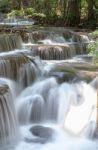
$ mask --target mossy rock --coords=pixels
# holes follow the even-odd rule
[[[68,63],[64,62],[66,63],[62,62],[64,63],[57,63],[51,67],[51,68],[48,73],[48,76],[55,76],[59,82],[70,81],[85,80],[86,82],[90,82],[93,79],[98,75],[98,71],[97,73],[98,68],[97,66],[89,63],[77,63],[79,62],[72,63]]]

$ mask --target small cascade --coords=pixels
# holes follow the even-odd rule
[[[42,63],[40,59],[37,57],[31,57],[28,55],[23,54],[22,57],[23,55],[24,59],[26,59],[27,62],[21,65],[21,67],[19,69],[17,77],[17,80],[22,87],[23,85],[23,88],[28,86],[32,84],[33,81],[34,83],[35,79],[36,81],[38,77],[41,76],[42,71],[44,64],[45,63]],[[21,75],[22,73],[22,77]]]
[[[64,59],[62,60],[66,59],[71,58],[76,54],[74,46],[70,44],[71,45],[65,44],[63,45],[38,45],[32,46],[32,52],[34,56],[39,56],[41,59],[46,60],[60,60]]]
[[[80,134],[80,132],[85,133],[87,133],[82,130],[87,126],[89,126],[90,122],[94,121],[95,123],[96,118],[95,111],[92,110],[93,107],[96,107],[96,92],[90,85],[85,83],[85,82],[74,83],[70,84],[65,82],[60,85],[58,85],[57,81],[53,78],[49,78],[45,80],[38,82],[24,90],[22,94],[20,96],[17,101],[17,106],[19,119],[21,124],[27,124],[31,122],[34,123],[56,122],[59,125],[64,125],[64,128],[75,134]],[[88,96],[87,94],[88,90],[91,92]],[[81,119],[80,116],[84,116]],[[78,118],[78,123],[77,121]]]
[[[36,57],[35,59],[28,59],[30,58],[24,55],[26,54],[16,53],[7,53],[0,56],[0,76],[3,77],[9,78],[14,80],[18,81],[19,84],[21,84],[21,86],[26,87],[26,86],[31,84],[36,78],[40,72],[40,70],[37,63],[38,63],[40,62],[36,61]]]
[[[9,17],[2,20],[2,22],[0,22],[0,25],[4,25],[13,26],[17,26],[15,27],[20,26],[22,26],[25,25],[23,26],[28,25],[33,25],[35,21],[33,20],[23,18],[25,17],[22,18],[14,16],[9,16]]]
[[[53,96],[53,92],[55,92],[57,88],[57,84],[58,85],[54,77],[49,79],[44,80],[46,81],[41,81],[37,83],[36,83],[32,86],[29,87],[25,90],[23,92],[20,96],[17,101],[18,101],[17,107],[18,109],[19,119],[22,124],[24,123],[26,124],[30,122],[36,123],[40,123],[45,121],[46,122],[50,120],[57,121],[57,113],[58,105],[55,101],[55,97],[50,97],[52,94]],[[58,94],[54,95],[56,96]],[[55,102],[55,106],[54,104]],[[24,115],[25,114],[27,115]]]
[[[46,31],[34,31],[28,34],[28,42],[34,43],[38,43],[38,41],[43,40],[47,37],[49,33]]]
[[[28,34],[28,39],[31,39],[31,44],[32,42],[37,43],[41,43],[41,42],[45,44],[56,43],[60,43],[71,42],[74,40],[72,38],[73,34],[71,30],[66,30],[68,29],[60,30],[62,29],[58,30],[57,28],[52,30],[52,27],[51,29],[45,28],[47,29],[43,28],[43,29],[38,30],[40,29],[35,30],[31,33]]]
[[[20,49],[22,46],[22,40],[20,36],[15,34],[1,34],[0,37],[0,50],[1,52],[8,51],[16,49]]]
[[[11,91],[10,92],[9,86],[5,83],[7,82],[1,82],[1,79],[0,82],[0,146],[3,146],[9,142],[12,142],[10,143],[15,142],[12,140],[15,140],[16,134],[17,132],[18,134],[18,125],[15,106]]]
[[[45,40],[43,40],[41,41],[41,40],[37,42],[42,42],[43,44],[47,44],[58,43],[63,43],[67,42],[65,38],[64,39],[63,34],[59,33],[59,34],[54,33],[50,33],[50,36],[49,33]],[[48,42],[49,42],[50,43],[48,43]]]
[[[81,150],[86,150],[84,149],[89,148],[91,150],[97,150],[96,146],[98,145],[93,141],[89,140],[94,134],[96,126],[95,122],[96,118],[95,113],[92,108],[94,108],[96,104],[96,90],[90,85],[82,81],[83,82],[71,83],[67,83],[65,82],[61,84],[58,84],[55,78],[48,78],[43,80],[35,82],[34,84],[26,88],[20,95],[16,100],[16,108],[19,120],[21,127],[21,133],[23,136],[23,140],[19,141],[21,142],[12,150],[20,150],[24,148],[25,149],[31,150],[32,148],[36,149],[40,148],[42,150],[48,145],[50,146],[50,150],[52,150],[56,147],[61,146],[65,149],[69,150],[69,148],[72,150],[74,146],[75,150],[77,149],[77,147]],[[9,150],[12,148],[8,148],[5,150]],[[88,91],[90,92],[88,96]],[[70,148],[70,144],[72,145]],[[70,141],[69,143],[67,142]]]
[[[0,150],[39,150],[37,149],[44,150],[48,149],[51,150],[57,149],[58,150],[62,147],[62,150],[98,150],[98,143],[96,142],[98,137],[96,129],[97,129],[97,124],[96,113],[98,110],[96,112],[96,107],[97,91],[97,79],[89,83],[84,82],[86,81],[90,81],[93,77],[88,80],[83,81],[88,75],[92,76],[92,71],[97,71],[97,67],[89,63],[84,62],[77,62],[73,59],[64,61],[66,59],[71,58],[78,54],[82,54],[86,53],[86,46],[89,42],[89,38],[87,38],[84,34],[72,31],[62,28],[58,28],[49,29],[48,28],[44,29],[34,30],[33,33],[25,33],[29,36],[29,42],[31,43],[24,44],[24,48],[27,47],[30,49],[19,49],[15,50],[19,39],[15,42],[13,37],[8,38],[10,35],[6,35],[4,39],[7,44],[7,50],[6,50],[5,46],[3,51],[11,51],[12,52],[5,52],[0,54]],[[3,49],[3,40],[0,45],[0,48]],[[39,57],[44,60],[54,60],[52,61],[43,61],[39,59]],[[61,61],[54,61],[56,60],[63,60]],[[12,38],[11,40],[8,39]]]
[[[81,42],[83,43],[87,43],[87,45],[90,41],[91,40],[90,37],[89,37],[86,35],[82,33],[81,35],[80,33]]]
[[[34,55],[40,56],[41,59],[48,60],[62,60],[71,58],[76,55],[84,54],[85,53],[86,55],[86,48],[90,40],[88,36],[82,33],[76,33],[72,31],[68,30],[58,31],[48,31],[40,30],[38,31],[33,31],[32,33],[28,34],[28,38],[29,44],[24,44],[25,46],[30,48],[34,51]],[[35,45],[33,44],[36,43]]]
[[[87,52],[86,53],[87,46],[90,42],[91,40],[88,35],[84,33],[81,33],[77,32],[79,33],[74,33],[73,39],[75,39],[73,40],[77,42],[76,47],[77,54],[86,54]]]

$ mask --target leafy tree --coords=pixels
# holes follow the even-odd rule
[[[91,27],[96,27],[96,24],[98,20],[98,0],[27,0],[0,0],[0,11],[5,13],[8,12],[13,11],[13,10],[17,12],[17,10],[18,10],[18,14],[22,14],[19,11],[25,12],[27,13],[23,13],[23,15],[27,15],[31,17],[35,16],[39,16],[38,17],[40,21],[42,16],[47,16],[43,18],[43,23],[47,23],[45,22],[51,23],[51,19],[53,23],[56,24],[56,22],[59,22],[59,24],[71,26],[78,26],[82,25],[81,28],[83,25]]]
[[[0,12],[7,13],[10,9],[9,0],[0,0]]]

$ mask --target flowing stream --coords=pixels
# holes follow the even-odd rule
[[[33,56],[32,49],[30,52],[30,49],[26,50],[21,49],[18,51],[2,53],[0,55],[0,150],[55,150],[53,149],[60,150],[97,150],[98,148],[97,114],[97,98],[96,81],[97,79],[91,82],[87,83],[84,81],[74,81],[74,80],[59,82],[55,76],[45,75],[49,73],[49,66],[47,61],[47,63]],[[52,42],[58,42],[59,41],[66,42],[61,33],[60,40],[57,34],[55,39],[53,33],[51,38],[48,34],[48,41],[50,37]]]

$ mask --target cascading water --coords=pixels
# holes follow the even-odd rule
[[[22,46],[22,40],[20,36],[16,34],[0,34],[0,52],[2,52],[6,51],[4,52],[16,49],[20,49]]]
[[[34,149],[38,149],[40,148],[42,150],[47,148],[53,150],[54,148],[59,149],[59,147],[62,147],[62,149],[73,150],[71,149],[86,150],[86,149],[93,150],[97,150],[98,146],[96,141],[97,140],[93,141],[89,139],[92,138],[92,135],[96,129],[96,90],[90,85],[84,82],[74,83],[66,83],[58,84],[55,78],[47,78],[47,79],[40,81],[38,81],[34,84],[24,90],[17,99],[16,102],[16,106],[19,120],[21,127],[20,132],[21,130],[22,141],[21,139],[20,143],[13,149],[18,150],[24,149],[29,150]],[[88,92],[89,90],[89,94],[88,96]]]
[[[0,54],[0,76],[5,78],[0,78],[0,142],[0,146],[1,150],[38,150],[52,150],[56,149],[69,150],[98,150],[97,138],[98,139],[96,119],[97,110],[96,112],[97,95],[96,86],[97,80],[90,83],[87,83],[83,81],[74,82],[74,80],[68,80],[71,82],[66,82],[63,80],[60,82],[48,72],[49,66],[43,60],[43,64],[38,58],[32,56],[34,53],[29,48],[28,52],[24,50],[17,53],[15,51],[12,53],[6,53]],[[58,43],[60,39],[62,44],[65,40],[65,36],[68,41],[67,42],[74,40],[75,43],[75,36],[71,37],[72,33],[70,34],[68,33],[67,35],[62,33],[59,40],[58,34],[52,34],[52,41]],[[57,70],[59,72],[56,72],[56,68],[52,70],[59,74],[62,79],[62,73],[73,72],[75,78],[76,76],[75,69],[70,70],[68,66],[61,67],[58,63]],[[63,45],[54,45],[59,50],[61,55],[58,56],[57,52],[57,58],[61,58],[61,57],[65,58],[63,54],[68,55],[73,55],[72,50],[63,53],[61,46],[64,49]],[[40,34],[39,40],[43,40],[47,37],[51,37],[48,32],[44,35]],[[51,52],[46,55],[49,59],[50,57],[55,58],[51,55],[52,51],[48,50]],[[41,51],[42,57],[44,55]],[[47,46],[43,44],[43,47]],[[49,48],[53,45],[49,45]],[[40,43],[38,46],[41,47]],[[72,47],[70,46],[73,50],[73,44]],[[53,64],[53,69],[55,66]],[[74,53],[76,49],[73,51]]]
[[[33,25],[35,21],[33,20],[31,20],[23,18],[19,18],[15,16],[10,16],[12,17],[5,18],[1,21],[3,22],[0,22],[0,25],[4,25],[13,26],[17,26],[15,27],[19,26],[24,25],[22,26],[27,25]]]
[[[12,52],[4,53],[0,55],[0,60],[1,58],[0,65],[0,76],[2,77],[9,78],[15,80],[20,84],[22,88],[24,88],[29,85],[33,82],[34,82],[34,81],[40,73],[41,71],[40,72],[41,65],[41,62],[38,61],[38,58],[34,58],[34,60],[32,56],[32,59],[28,59],[30,58],[24,54],[19,51],[15,51],[14,53]],[[40,63],[40,65],[38,65],[39,63]],[[22,77],[21,75],[22,73]],[[40,69],[39,67],[40,66]]]
[[[29,42],[28,44],[24,44],[26,48],[27,47],[28,47],[32,49],[34,55],[40,56],[41,59],[48,60],[62,60],[66,59],[71,58],[76,55],[82,54],[86,53],[86,48],[89,42],[90,42],[90,38],[82,33],[81,34],[70,31],[65,29],[66,30],[61,31],[57,30],[55,32],[53,31],[43,31],[45,30],[34,31],[31,33],[27,35],[29,35],[28,40],[29,38]]]
[[[39,123],[44,121],[48,121],[49,119],[47,118],[50,118],[51,121],[51,118],[54,118],[54,121],[57,117],[56,118],[53,116],[57,116],[57,110],[54,108],[58,107],[56,103],[55,102],[55,99],[49,97],[52,95],[48,93],[52,93],[54,88],[56,88],[57,84],[56,80],[54,78],[48,79],[44,81],[40,81],[40,82],[34,84],[34,86],[29,87],[21,94],[19,99],[18,105],[19,117],[21,122],[23,119],[24,117],[24,121],[22,122],[26,122],[26,124],[28,120],[32,122],[34,123],[39,122]],[[25,113],[29,115],[24,115]],[[31,111],[32,113],[29,112]],[[54,106],[54,102],[55,104]],[[33,94],[30,94],[31,93]],[[51,100],[48,100],[49,99]],[[28,116],[28,119],[27,118]]]
[[[5,79],[1,78],[0,79],[0,145],[2,148],[2,145],[5,145],[5,148],[7,144],[11,142],[14,143],[15,140],[16,142],[16,138],[18,134],[18,122],[16,113],[15,109],[16,110],[14,103],[12,91],[8,85],[7,83],[9,83],[11,86],[11,82]]]

